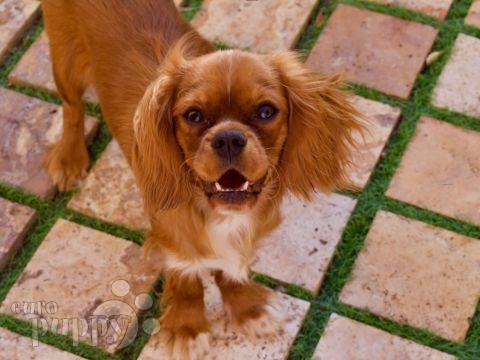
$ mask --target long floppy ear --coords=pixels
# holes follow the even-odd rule
[[[283,181],[286,188],[296,195],[306,200],[310,200],[311,196],[317,189],[321,191],[330,191],[336,188],[348,187],[347,169],[350,164],[352,151],[355,147],[353,135],[355,131],[361,131],[363,126],[360,121],[360,115],[350,103],[348,94],[341,89],[342,82],[338,76],[330,77],[323,77],[311,71],[299,60],[298,56],[292,53],[271,55],[271,62],[276,69],[287,94],[289,103],[289,131],[282,158],[281,168]]]
[[[172,112],[176,95],[176,89],[188,62],[188,58],[197,56],[196,49],[192,49],[191,45],[195,43],[197,37],[202,40],[196,33],[189,33],[182,38],[169,52],[164,59],[159,76],[147,89],[137,107],[134,119],[134,127],[135,141],[132,159],[132,165],[137,181],[144,196],[145,207],[148,213],[154,214],[158,210],[174,208],[187,197],[189,185],[186,176],[186,171],[181,167],[184,161],[182,151],[176,140],[173,116]],[[207,52],[207,47],[201,52]]]

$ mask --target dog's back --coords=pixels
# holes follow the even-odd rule
[[[135,108],[149,83],[156,77],[158,68],[167,50],[184,34],[192,30],[189,24],[182,19],[172,0],[43,0],[43,7],[47,32],[49,37],[55,76],[61,97],[68,103],[75,104],[88,85],[93,85],[99,98],[102,111],[110,129],[119,142],[126,157],[130,160],[132,140],[132,121]]]

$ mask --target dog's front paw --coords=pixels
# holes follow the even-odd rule
[[[200,332],[198,333],[192,329],[186,328],[180,328],[176,329],[161,329],[161,338],[166,347],[167,352],[171,360],[202,360],[210,358],[211,340],[211,336],[209,332]]]
[[[234,323],[236,330],[242,333],[251,339],[257,339],[263,337],[272,337],[281,335],[283,332],[286,320],[287,319],[282,305],[276,296],[271,296],[267,303],[260,307],[259,308],[253,307],[251,311],[247,313],[243,319],[238,319]]]
[[[53,183],[57,186],[60,191],[69,191],[79,186],[81,181],[86,177],[89,164],[89,156],[85,144],[81,144],[73,149],[61,142],[59,142],[50,149],[45,159],[45,164],[49,176]]]
[[[251,339],[256,339],[264,337],[273,337],[281,335],[283,332],[287,317],[282,305],[277,295],[273,292],[268,295],[267,300],[263,303],[251,304],[251,306],[241,313],[234,313],[230,320],[235,331],[244,335]]]

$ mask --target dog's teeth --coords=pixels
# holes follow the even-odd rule
[[[234,189],[232,188],[225,188],[217,182],[216,181],[214,185],[217,192],[228,192],[243,191],[247,191],[249,186],[249,182],[247,181],[246,181],[239,187]]]
[[[248,181],[245,181],[243,185],[241,186],[240,190],[242,191],[246,191],[248,189],[249,183]]]

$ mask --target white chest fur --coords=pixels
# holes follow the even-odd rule
[[[207,220],[205,229],[209,244],[212,251],[212,257],[196,259],[192,261],[180,260],[175,256],[171,256],[167,257],[167,267],[175,269],[186,274],[196,274],[205,272],[207,270],[222,270],[229,277],[238,281],[246,281],[248,278],[248,265],[252,254],[253,230],[251,215],[237,212],[221,213]]]

